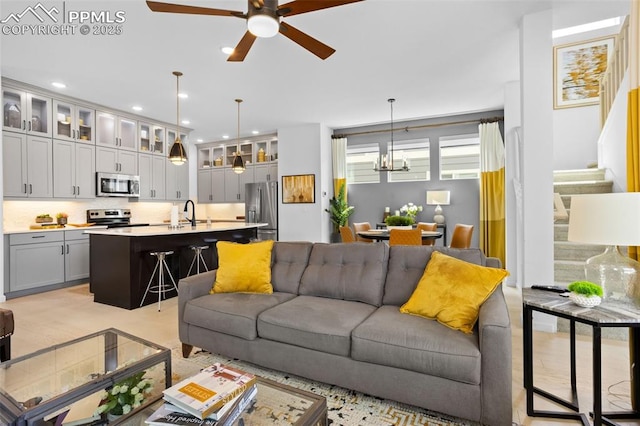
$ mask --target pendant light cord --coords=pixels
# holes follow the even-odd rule
[[[180,100],[179,93],[179,78],[183,75],[182,72],[176,71],[172,72],[176,77],[176,93],[177,115],[177,132],[176,139],[180,139],[180,103],[179,98]]]
[[[393,117],[393,104],[395,101],[394,97],[387,100],[390,104],[391,118],[391,152],[389,156],[390,162],[389,160],[390,169],[394,169],[393,157],[394,153],[394,131],[393,122],[394,124]]]
[[[237,155],[240,155],[240,149],[239,145],[240,141],[240,103],[244,101],[241,99],[234,99],[237,103]]]

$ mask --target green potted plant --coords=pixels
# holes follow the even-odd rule
[[[412,228],[414,221],[410,216],[399,216],[393,215],[387,217],[385,221],[387,225],[387,229],[399,228],[400,229],[408,229]]]
[[[354,206],[349,206],[346,200],[345,188],[345,184],[342,184],[337,195],[330,199],[330,208],[324,210],[330,214],[330,219],[334,226],[334,234],[332,234],[332,241],[337,238],[339,241],[339,228],[342,226],[347,226],[349,217],[354,213]]]
[[[67,224],[68,216],[68,214],[63,212],[61,212],[56,214],[57,224],[62,225],[63,225]]]
[[[589,308],[591,307],[598,306],[601,302],[603,294],[603,290],[601,286],[588,281],[577,281],[572,283],[567,287],[570,292],[569,298],[575,303],[580,306]]]
[[[97,415],[106,414],[110,419],[122,415],[127,414],[134,409],[139,407],[143,402],[145,398],[152,390],[152,380],[144,378],[145,370],[128,378],[118,382],[110,389],[103,393],[101,402],[96,411]]]

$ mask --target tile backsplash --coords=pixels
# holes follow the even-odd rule
[[[131,210],[132,222],[156,224],[170,219],[171,206],[175,203],[169,202],[164,203],[154,202],[131,202],[124,198],[97,198],[92,200],[82,201],[66,201],[50,200],[44,201],[24,200],[12,200],[3,202],[3,231],[10,232],[28,230],[30,225],[35,224],[35,216],[47,213],[53,217],[60,212],[68,213],[68,223],[86,223],[86,209],[128,208]],[[205,219],[209,217],[213,220],[235,220],[236,216],[244,216],[244,204],[196,204],[196,219]],[[184,202],[176,202],[182,215],[182,211],[184,207]]]

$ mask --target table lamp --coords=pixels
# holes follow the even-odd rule
[[[586,279],[603,287],[604,299],[640,303],[640,263],[635,260],[621,254],[619,246],[640,246],[640,193],[635,192],[630,193],[614,193],[575,195],[571,198],[569,220],[568,241],[589,244],[598,244],[607,246],[604,253],[589,258],[585,264],[585,271]]]
[[[450,191],[438,190],[440,191],[426,191],[426,205],[436,205],[434,218],[434,222],[441,224],[445,224],[445,219],[441,205],[450,205]]]

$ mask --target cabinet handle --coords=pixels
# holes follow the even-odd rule
[[[61,255],[64,255],[64,243],[61,247]]]
[[[33,239],[39,238],[43,238],[46,236],[42,235],[38,235],[30,237]]]
[[[75,187],[77,188],[77,193],[75,194],[79,196],[80,194],[80,187],[79,186]]]
[[[72,195],[76,195],[76,187],[74,186],[72,186]]]
[[[27,185],[28,184],[24,183],[24,193],[27,194]]]
[[[66,254],[69,254],[69,244],[67,244],[66,247]]]
[[[29,184],[29,194],[32,194],[33,193],[32,188],[32,184]]]
[[[28,125],[28,131],[31,131],[32,129],[32,122],[33,121],[29,120]]]

